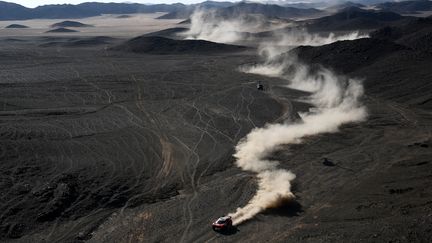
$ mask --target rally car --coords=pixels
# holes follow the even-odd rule
[[[230,216],[225,216],[217,219],[212,225],[213,230],[218,231],[222,231],[230,229],[232,226],[232,220]]]

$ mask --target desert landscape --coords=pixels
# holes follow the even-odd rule
[[[432,242],[432,28],[432,1],[358,1],[321,5],[317,3],[297,4],[209,2],[198,4],[156,5],[87,3],[79,5],[49,5],[32,9],[0,1],[0,108],[0,213],[0,241],[9,242]],[[228,230],[214,231],[211,224],[221,216],[230,216],[234,223]]]

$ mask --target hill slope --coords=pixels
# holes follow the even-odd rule
[[[140,36],[127,41],[124,43],[115,47],[111,48],[111,50],[133,52],[137,53],[160,54],[189,54],[212,53],[230,52],[241,51],[246,49],[245,47],[232,45],[222,44],[200,40],[175,40],[162,37],[154,36],[150,37],[144,36]]]
[[[405,41],[408,39],[415,40],[410,38],[411,34],[399,36],[396,43],[390,40],[378,39],[372,38],[338,42],[327,45],[316,47],[300,47],[292,51],[297,52],[301,60],[311,63],[317,63],[331,68],[339,72],[355,77],[363,77],[365,81],[365,87],[370,93],[412,106],[417,108],[432,109],[432,87],[430,83],[432,76],[430,69],[432,65],[432,52],[426,52],[420,47],[414,49],[410,46],[412,42]]]
[[[393,23],[397,23],[404,20],[408,18],[392,12],[385,12],[379,11],[365,10],[355,7],[349,7],[333,15],[324,17],[311,21],[309,25],[308,24],[308,29],[315,31],[324,30],[345,30],[374,29],[382,27]]]
[[[419,18],[411,21],[404,25],[389,27],[385,27],[371,33],[372,37],[379,39],[389,40],[409,47],[421,51],[427,51],[432,52],[432,18]]]

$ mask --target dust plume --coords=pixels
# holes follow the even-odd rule
[[[356,32],[340,35],[330,34],[312,34],[303,29],[289,27],[270,32],[270,40],[261,42],[258,48],[258,52],[266,61],[261,64],[239,68],[243,72],[285,79],[289,88],[301,90],[311,94],[302,101],[312,104],[315,108],[313,112],[299,114],[302,120],[296,123],[268,124],[262,128],[256,128],[238,143],[234,156],[236,160],[236,165],[244,170],[256,173],[258,180],[258,190],[252,199],[243,207],[230,214],[233,219],[233,224],[237,225],[253,217],[266,209],[276,207],[296,197],[291,190],[291,183],[296,177],[292,172],[278,167],[281,162],[268,159],[269,155],[285,145],[301,143],[304,138],[319,134],[337,132],[340,126],[347,123],[362,121],[366,116],[366,110],[360,101],[363,94],[363,87],[359,80],[349,78],[337,75],[325,68],[312,68],[300,62],[295,55],[288,51],[300,45],[322,45],[342,40],[350,40],[367,37]],[[244,36],[247,31],[260,28],[264,24],[251,24],[244,21],[244,17],[233,20],[228,20],[218,17],[215,11],[206,11],[196,10],[192,16],[190,30],[182,34],[187,38],[229,43],[252,38]]]
[[[197,9],[191,16],[191,25],[189,30],[180,34],[180,35],[186,39],[198,39],[222,43],[234,43],[249,38],[249,36],[252,32],[256,32],[262,29],[268,25],[262,16],[252,15],[242,15],[238,16],[234,19],[219,15],[217,10],[205,10]]]
[[[268,124],[264,127],[252,130],[236,147],[236,152],[234,156],[236,160],[236,165],[244,170],[257,173],[258,181],[258,189],[255,195],[246,205],[230,215],[233,219],[233,223],[237,225],[253,217],[266,209],[279,206],[284,202],[296,198],[291,189],[291,182],[296,178],[292,172],[277,167],[281,162],[267,159],[271,153],[281,148],[282,145],[296,144],[301,143],[304,138],[319,134],[337,132],[340,126],[347,123],[363,121],[366,117],[366,110],[360,101],[363,94],[363,88],[361,81],[337,75],[325,68],[313,69],[297,60],[292,54],[277,55],[277,48],[271,46],[266,49],[274,49],[271,53],[265,52],[267,60],[264,64],[243,68],[244,72],[286,79],[289,88],[305,91],[311,94],[304,100],[317,108],[312,112],[300,114],[301,121],[289,124]]]
[[[353,40],[368,37],[368,34],[362,34],[358,31],[350,32],[337,35],[332,32],[328,33],[319,33],[321,34],[313,33],[309,33],[306,29],[302,28],[292,28],[282,33],[280,33],[277,31],[274,32],[275,37],[280,39],[279,43],[284,43],[285,45],[294,46],[307,45],[312,46],[316,46],[328,44],[338,41],[347,40]]]
[[[324,45],[339,41],[360,39],[361,38],[368,38],[369,35],[361,33],[357,31],[340,34],[337,35],[332,32],[328,33],[309,33],[306,29],[302,28],[297,28],[293,27],[288,29],[282,30],[278,30],[272,31],[272,38],[268,41],[262,41],[258,47],[258,51],[260,55],[265,57],[269,61],[274,61],[273,59],[279,55],[290,50],[295,48],[299,46],[317,46]]]
[[[269,19],[261,15],[240,15],[233,18],[228,18],[222,15],[215,10],[208,10],[196,9],[190,18],[191,22],[189,30],[178,35],[186,39],[198,39],[223,43],[235,43],[241,41],[259,39],[259,33],[269,31],[272,44],[280,43],[279,49],[283,46],[285,50],[302,45],[309,45],[314,46],[328,44],[336,41],[345,40],[352,40],[368,36],[357,31],[343,34],[326,33],[314,34],[310,33],[304,28],[296,27],[295,23]],[[269,46],[265,41],[262,45]],[[272,46],[277,47],[277,44]]]

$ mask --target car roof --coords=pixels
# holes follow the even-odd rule
[[[224,220],[231,219],[231,217],[229,216],[223,216],[225,217],[221,217],[217,220]]]

